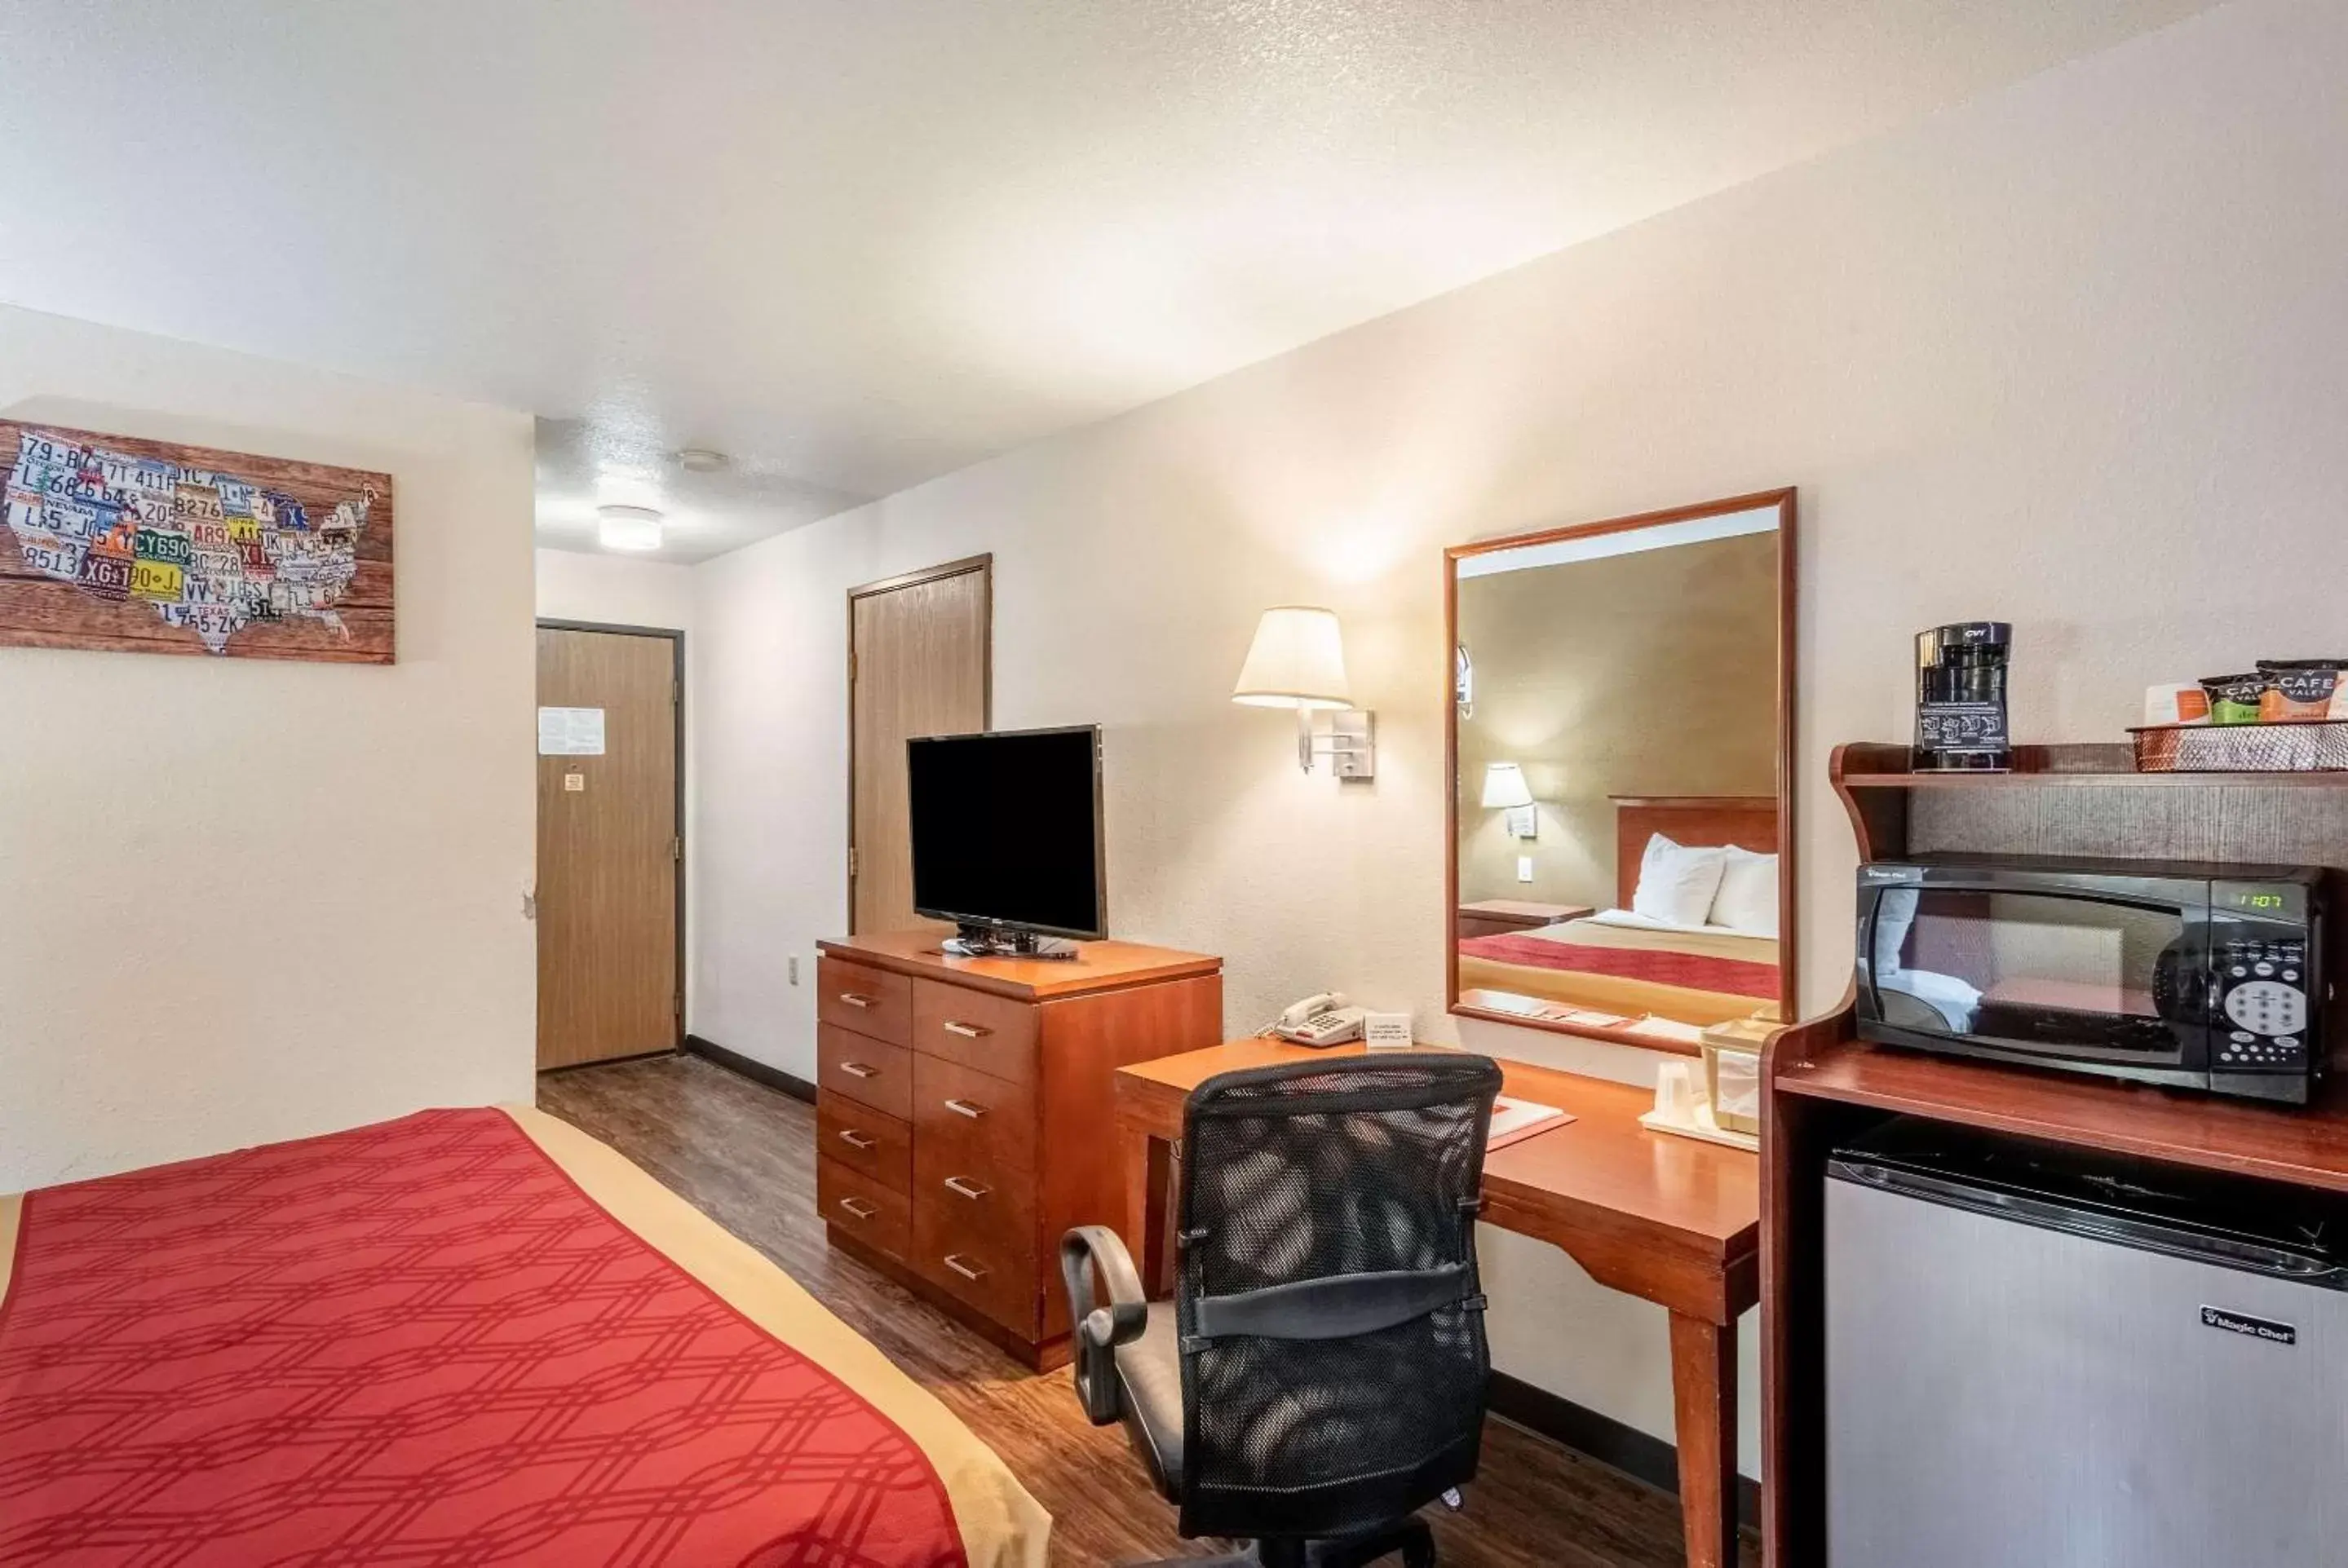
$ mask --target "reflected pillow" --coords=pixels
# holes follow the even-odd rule
[[[1761,854],[1728,845],[1719,885],[1711,911],[1711,923],[1749,935],[1775,938],[1778,936],[1779,899],[1779,861],[1776,854]]]
[[[1652,835],[1643,852],[1639,880],[1633,896],[1632,909],[1636,914],[1684,925],[1705,924],[1722,879],[1727,853],[1723,847],[1684,847],[1660,833]]]

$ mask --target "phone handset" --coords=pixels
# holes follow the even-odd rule
[[[1323,992],[1308,996],[1283,1010],[1273,1030],[1282,1038],[1296,1042],[1317,1047],[1332,1045],[1361,1038],[1366,1009],[1349,1006],[1349,998],[1343,992]]]
[[[1344,993],[1333,991],[1311,994],[1282,1010],[1277,1026],[1284,1030],[1298,1028],[1317,1015],[1344,1007],[1349,999]]]

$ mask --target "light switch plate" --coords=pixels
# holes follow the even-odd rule
[[[1526,856],[1519,856],[1517,860],[1517,880],[1520,883],[1529,884],[1534,879],[1532,857]]]

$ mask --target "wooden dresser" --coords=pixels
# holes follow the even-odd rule
[[[1040,1370],[1069,1359],[1069,1317],[1056,1266],[1059,1236],[1079,1224],[1120,1225],[1128,1209],[1115,1132],[1113,1074],[1119,1066],[1211,1046],[1222,1036],[1220,958],[1116,941],[1084,943],[1076,961],[948,958],[938,948],[944,932],[935,927],[821,942],[818,966],[819,1203],[831,1243],[889,1273]]]

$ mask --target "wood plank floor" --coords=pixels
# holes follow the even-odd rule
[[[540,1079],[539,1104],[612,1145],[768,1256],[945,1404],[996,1451],[1056,1520],[1053,1562],[1074,1568],[1203,1553],[1173,1534],[1173,1509],[1154,1495],[1118,1428],[1095,1430],[1083,1419],[1065,1372],[1035,1376],[891,1282],[827,1247],[814,1197],[815,1125],[812,1108],[697,1057],[677,1056],[572,1070]],[[1445,1568],[1663,1568],[1683,1563],[1676,1500],[1599,1463],[1496,1419],[1488,1422],[1482,1471],[1460,1515],[1431,1509]],[[1748,1539],[1746,1563],[1759,1563]]]

